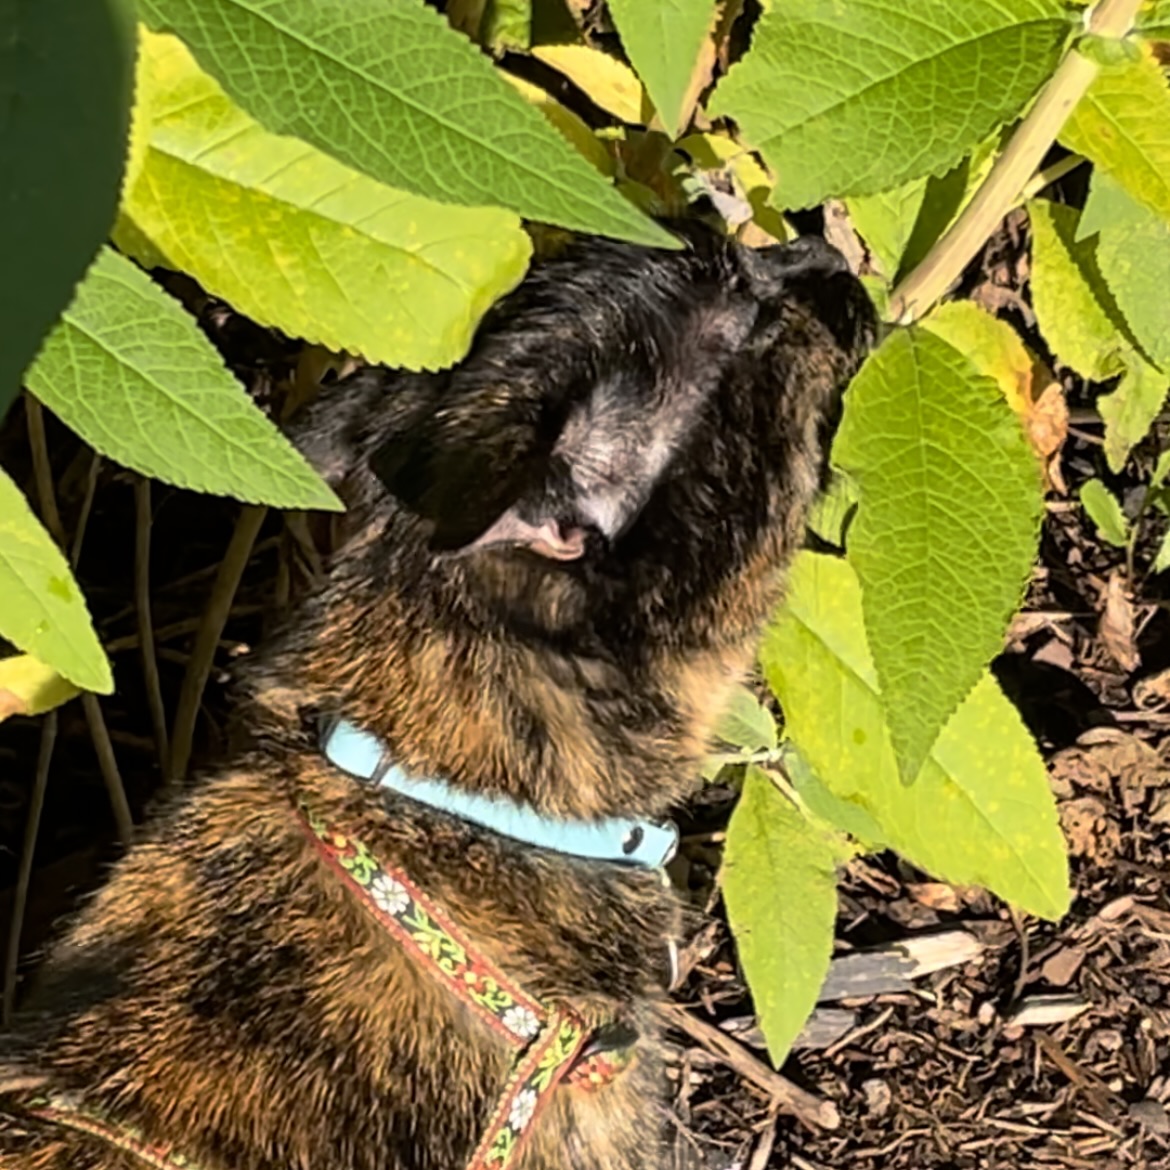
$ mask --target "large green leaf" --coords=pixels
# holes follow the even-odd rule
[[[1043,200],[1033,200],[1027,205],[1032,229],[1032,260],[1031,287],[1033,304],[1041,333],[1059,360],[1084,378],[1095,381],[1113,377],[1125,368],[1125,356],[1130,344],[1123,332],[1123,320],[1100,274],[1094,240],[1077,240],[1078,213],[1072,208]]]
[[[1146,45],[1138,60],[1103,68],[1066,123],[1059,139],[1070,149],[1088,156],[1100,169],[1117,180],[1134,198],[1164,219],[1170,219],[1170,87]]]
[[[849,534],[848,552],[864,586],[866,624],[893,742],[904,779],[914,780],[940,730],[1001,648],[1004,631],[1021,598],[1034,561],[1043,501],[1039,469],[1017,416],[994,381],[945,340],[922,328],[894,332],[868,360],[848,391],[844,416],[832,458],[860,487],[860,509]]]
[[[816,1003],[830,963],[837,903],[835,868],[837,853],[831,838],[808,822],[757,767],[748,767],[742,796],[729,823],[721,880],[729,921],[772,1061],[779,1067]]]
[[[340,509],[339,500],[249,398],[190,316],[130,261],[104,248],[27,376],[29,389],[94,448],[129,468],[179,486],[282,507]],[[33,648],[29,650],[56,667],[59,663]]]
[[[609,10],[630,60],[642,81],[668,133],[674,138],[684,128],[681,123],[682,107],[702,45],[711,27],[715,13],[715,0],[656,0],[652,4],[641,0],[609,0]]]
[[[877,677],[866,641],[859,582],[847,562],[805,552],[798,557],[789,576],[788,600],[765,635],[762,657],[765,674],[783,705],[787,730],[824,785],[838,798],[860,806],[881,828],[883,838],[913,863],[951,883],[983,885],[1026,911],[1057,919],[1068,907],[1067,861],[1046,769],[1027,730],[991,675],[986,672],[940,734],[915,785],[902,785],[878,690]]]
[[[134,27],[130,0],[4,0],[0,5],[0,250],[5,269],[0,284],[0,418],[17,392],[23,375],[113,223],[126,151],[134,71]]]
[[[1137,323],[1126,318],[1115,295],[1119,287],[1157,354],[1164,352],[1165,339],[1156,333],[1158,320],[1165,317],[1164,290],[1141,273],[1126,270],[1128,245],[1124,242],[1132,228],[1139,248],[1144,237],[1151,244],[1150,265],[1156,270],[1162,265],[1156,236],[1162,232],[1161,222],[1127,197],[1121,188],[1108,187],[1106,197],[1091,199],[1085,210],[1091,235],[1080,229],[1075,209],[1037,199],[1028,205],[1033,237],[1032,299],[1041,333],[1061,361],[1089,380],[1101,381],[1122,373],[1117,389],[1097,401],[1105,426],[1105,454],[1112,471],[1120,471],[1133,445],[1144,437],[1166,398],[1167,377],[1146,358],[1145,344],[1136,337]],[[1101,250],[1116,231],[1120,242],[1109,244],[1113,287],[1102,272]],[[1139,303],[1144,296],[1152,297],[1149,306]]]
[[[24,497],[12,480],[0,469],[0,598],[0,635],[82,688],[109,694],[113,688],[110,666],[94,631],[83,596],[62,553],[34,515]]]
[[[515,214],[500,210],[447,207],[382,185],[297,140],[268,133],[235,106],[175,37],[145,33],[142,48],[151,68],[149,99],[150,135],[144,163],[123,209],[169,261],[254,320],[338,350],[361,353],[372,361],[418,369],[448,366],[466,354],[474,328],[485,310],[522,277],[531,248]]]
[[[1170,222],[1155,214],[1131,196],[1118,182],[1102,172],[1094,172],[1089,199],[1082,219],[1102,220],[1098,233],[1097,258],[1101,273],[1128,325],[1146,355],[1163,370],[1170,371],[1170,246]],[[1101,211],[1101,203],[1109,204],[1108,210]]]
[[[734,117],[777,174],[776,200],[781,207],[809,207],[829,196],[868,194],[887,190],[915,177],[941,173],[951,167],[998,126],[1015,117],[1052,72],[1073,27],[1064,0],[998,0],[997,4],[928,0],[907,4],[891,0],[789,0],[771,5],[756,28],[751,50],[720,84],[710,105],[710,113]]]
[[[479,206],[488,201],[533,219],[667,247],[673,238],[631,206],[497,75],[486,56],[419,0],[140,0],[142,16],[156,30],[176,32],[233,99],[272,132],[295,135],[387,185],[450,203]]]

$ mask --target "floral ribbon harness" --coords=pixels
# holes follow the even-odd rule
[[[504,1088],[467,1170],[508,1170],[554,1091],[563,1083],[591,1091],[610,1083],[632,1059],[631,1035],[616,1027],[613,1038],[591,1028],[565,1006],[548,1007],[529,996],[492,963],[473,948],[457,925],[399,870],[382,865],[362,842],[330,825],[305,806],[299,812],[306,833],[329,865],[372,917],[481,1020],[514,1048],[515,1056]],[[384,746],[373,736],[344,721],[331,721],[322,728],[322,751],[342,771],[528,844],[588,858],[662,869],[678,842],[675,826],[621,819],[587,822],[561,822],[509,799],[464,793],[440,780],[412,778],[387,761]],[[97,1136],[157,1170],[198,1170],[194,1164],[169,1145],[151,1144],[138,1132],[59,1093],[30,1102],[30,1113],[62,1126]]]

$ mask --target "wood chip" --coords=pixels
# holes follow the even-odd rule
[[[1079,970],[1086,956],[1085,948],[1077,946],[1071,946],[1063,948],[1046,960],[1041,969],[1041,973],[1046,982],[1055,987],[1065,987],[1070,983]]]
[[[1029,997],[1022,1001],[1018,1009],[1007,1018],[1006,1023],[1017,1027],[1048,1026],[1063,1023],[1075,1018],[1092,1006],[1077,995],[1058,995]]]
[[[944,969],[978,960],[984,952],[984,944],[967,931],[953,930],[915,936],[875,950],[856,952],[834,958],[818,999],[822,1003],[851,998],[867,998],[877,995],[909,990],[914,980]]]

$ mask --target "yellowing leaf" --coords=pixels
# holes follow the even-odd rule
[[[532,55],[564,75],[588,96],[596,105],[623,121],[636,124],[643,121],[643,87],[634,72],[622,62],[601,50],[582,45],[546,45],[532,48]]]
[[[902,785],[879,695],[877,677],[866,639],[859,582],[847,562],[806,552],[797,557],[789,576],[788,599],[765,636],[761,657],[766,677],[783,705],[787,731],[822,783],[838,799],[860,807],[880,827],[880,837],[918,867],[951,884],[980,884],[1029,912],[1056,920],[1069,903],[1067,860],[1046,768],[1026,728],[987,671],[940,733],[915,784]]]
[[[980,372],[994,379],[1023,423],[1034,450],[1045,466],[1060,450],[1067,435],[1068,411],[1062,389],[1045,366],[1027,347],[1011,326],[969,301],[955,301],[941,304],[922,322],[922,326],[941,337],[970,359]]]
[[[787,241],[793,233],[781,214],[769,203],[774,181],[750,151],[724,135],[705,133],[690,135],[676,143],[676,149],[690,158],[695,171],[729,179],[738,197],[746,203],[751,213],[751,224],[761,230],[765,237],[759,241],[745,237],[743,241],[753,246]]]
[[[37,716],[63,704],[80,693],[80,689],[51,668],[31,655],[17,655],[0,659],[0,722],[12,715]]]
[[[413,368],[440,368],[461,359],[482,313],[522,277],[531,249],[515,215],[501,210],[448,207],[383,186],[299,141],[270,134],[233,105],[177,38],[145,33],[142,47],[152,66],[150,142],[140,176],[125,202],[124,212],[168,260],[253,319],[334,349],[360,353],[373,361]]]
[[[1102,69],[1067,121],[1059,139],[1072,151],[1086,155],[1103,171],[1117,180],[1134,198],[1165,219],[1170,219],[1170,89],[1148,46],[1143,46],[1139,60]]]
[[[315,0],[138,0],[139,15],[153,30],[176,33],[235,103],[273,134],[293,136],[387,186],[450,204],[477,208],[487,200],[532,220],[668,248],[679,246],[674,237],[632,207],[502,80],[487,58],[468,38],[451,28],[439,11],[419,0],[349,0],[326,3]]]
[[[550,96],[546,91],[522,78],[502,70],[501,75],[529,102],[539,108],[552,125],[570,141],[575,148],[606,176],[612,177],[615,171],[614,159],[584,120]]]

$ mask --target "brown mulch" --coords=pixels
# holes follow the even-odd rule
[[[1048,757],[1070,847],[1077,900],[1058,926],[1017,916],[982,891],[947,888],[889,855],[855,860],[841,878],[839,954],[863,954],[926,934],[962,930],[983,946],[979,959],[910,981],[894,991],[825,1004],[813,1034],[774,1076],[758,1033],[713,882],[733,790],[714,785],[683,813],[686,842],[673,876],[711,920],[683,949],[685,977],[673,998],[688,1010],[691,1028],[675,1027],[674,1108],[679,1166],[825,1168],[853,1164],[878,1170],[1159,1167],[1170,1165],[1170,758],[1170,627],[1162,581],[1140,576],[1152,555],[1153,533],[1138,546],[1136,582],[1130,583],[1124,552],[1099,543],[1072,496],[1052,495],[1033,588],[996,670]],[[140,820],[160,782],[157,753],[139,659],[134,600],[134,477],[104,462],[99,468],[78,573],[117,674],[118,693],[100,703],[130,806]],[[83,709],[75,701],[60,712],[21,943],[22,976],[78,897],[95,886],[118,847],[106,786]],[[164,703],[173,714],[197,623],[240,511],[235,504],[153,485],[151,597]],[[260,640],[312,575],[303,543],[275,514],[265,520],[219,644],[198,723],[195,759],[215,757],[227,743],[231,663]],[[292,345],[186,290],[204,325],[259,401],[276,409],[305,377],[305,357]],[[6,940],[43,722],[12,718],[0,730],[0,938]],[[1017,222],[989,248],[974,291],[1027,329],[1027,304],[1018,297],[1023,243]],[[86,498],[91,453],[49,419],[54,487],[67,533],[74,532]],[[1060,470],[1071,491],[1103,470],[1098,427],[1085,415],[1066,444]],[[32,477],[21,407],[0,428],[0,461],[31,494]],[[1139,451],[1132,477],[1108,481],[1123,493],[1135,491],[1159,447],[1155,438]],[[1067,379],[1070,403],[1082,416],[1091,402],[1083,386]],[[801,1093],[798,1119],[789,1109],[793,1085]]]

